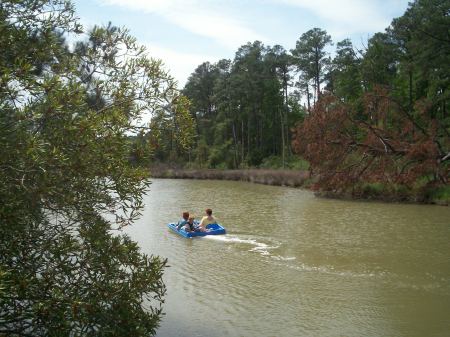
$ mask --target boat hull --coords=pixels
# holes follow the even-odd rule
[[[205,232],[186,232],[184,228],[181,228],[179,231],[177,228],[177,224],[173,223],[169,223],[167,226],[174,232],[186,238],[201,237],[211,235],[221,235],[226,234],[226,231],[224,227],[223,227],[219,224],[211,224],[206,226],[207,231]]]

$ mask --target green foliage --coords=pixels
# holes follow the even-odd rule
[[[206,167],[206,163],[208,163],[208,159],[210,154],[210,147],[209,147],[204,139],[201,139],[198,143],[198,144],[194,152],[199,168]]]
[[[191,100],[190,113],[196,121],[196,140],[191,153],[194,161],[189,160],[190,167],[265,168],[290,168],[306,170],[316,174],[314,186],[330,191],[354,191],[366,195],[387,193],[406,199],[430,186],[448,184],[450,153],[450,78],[450,46],[448,34],[450,5],[448,0],[416,0],[411,2],[404,15],[394,20],[387,29],[372,36],[363,50],[356,50],[348,38],[337,43],[335,56],[330,58],[329,47],[333,44],[327,32],[319,28],[311,29],[300,36],[290,54],[281,46],[265,46],[259,41],[245,44],[238,49],[233,60],[222,60],[214,64],[207,62],[197,66],[182,92]],[[302,159],[292,160],[294,151]],[[383,184],[382,191],[377,184]]]
[[[376,33],[369,41],[367,50],[362,61],[361,70],[364,82],[365,88],[369,90],[373,88],[374,85],[388,85],[392,83],[397,72],[398,48],[392,36],[386,33]]]
[[[362,94],[362,82],[360,66],[361,62],[358,58],[351,42],[348,38],[342,41],[337,43],[336,55],[332,62],[332,68],[329,74],[329,78],[328,89],[337,96],[342,98],[345,102],[351,102],[357,100]]]
[[[275,155],[281,155],[286,163],[287,154],[290,150],[290,137],[291,129],[302,116],[303,108],[288,95],[290,77],[291,58],[281,46],[267,47],[258,41],[241,46],[238,50],[233,61],[221,60],[215,64],[206,62],[198,66],[189,79],[183,92],[191,101],[191,114],[196,120],[198,138],[193,152],[197,167],[221,167],[234,168],[259,165],[264,157]]]
[[[86,41],[78,41],[73,50],[66,46],[63,37],[80,31],[71,4],[65,1],[3,1],[0,5],[0,46],[3,51],[0,56],[0,238],[0,334],[20,336],[66,336],[70,335],[107,336],[147,336],[154,333],[159,323],[165,287],[161,279],[165,261],[157,257],[143,255],[136,244],[119,231],[123,227],[132,224],[143,208],[142,197],[149,186],[148,171],[130,165],[130,135],[134,134],[142,142],[135,147],[135,153],[148,151],[139,121],[144,113],[165,110],[186,111],[187,100],[179,98],[172,78],[162,69],[160,61],[151,60],[126,30],[110,26],[93,28]],[[192,139],[181,134],[177,141],[184,146],[189,146]],[[180,112],[182,125],[193,126]]]
[[[450,43],[448,36],[449,16],[450,2],[441,0],[417,0],[411,3],[404,16],[393,20],[392,25],[383,33],[376,33],[369,41],[368,46],[358,59],[348,39],[338,43],[328,84],[329,94],[322,97],[302,123],[298,125],[294,145],[295,150],[310,162],[312,170],[318,177],[318,188],[339,193],[350,193],[372,198],[386,195],[398,200],[430,200],[425,194],[448,184],[448,165],[450,159],[449,86]]]
[[[310,95],[315,97],[315,101],[318,99],[321,93],[320,85],[325,79],[325,75],[331,61],[326,50],[325,51],[326,46],[332,44],[331,36],[327,34],[327,32],[319,28],[314,28],[301,35],[301,36],[296,43],[296,48],[291,51],[296,65],[299,72],[301,72],[300,81],[301,81],[300,85],[307,95],[308,105],[308,111],[310,108],[310,104],[309,99]],[[311,82],[314,90],[310,91],[309,88]]]
[[[300,170],[305,171],[310,169],[310,165],[308,161],[302,158],[292,156],[290,161],[288,161],[287,167],[296,170]]]
[[[386,191],[384,185],[380,183],[367,183],[362,185],[362,195],[366,198],[378,198],[382,196]]]
[[[450,186],[440,186],[438,187],[430,188],[426,191],[425,195],[428,200],[435,203],[447,205],[450,205]]]
[[[192,148],[194,142],[195,134],[195,121],[190,114],[189,108],[190,102],[188,98],[184,96],[180,96],[173,109],[174,113],[174,124],[176,132],[174,134],[174,139],[181,149],[188,150]]]
[[[305,171],[309,169],[309,163],[305,160],[301,158],[296,156],[292,156],[288,158],[285,162],[283,167],[283,162],[282,157],[278,156],[271,156],[264,159],[259,167],[266,169],[277,169],[286,168]]]
[[[178,159],[192,150],[196,136],[196,124],[195,120],[190,113],[190,101],[186,96],[180,95],[169,105],[161,109],[155,110],[149,126],[149,130],[144,136],[147,149],[151,151],[151,158],[155,158],[161,160],[177,161]]]
[[[148,166],[151,162],[154,151],[149,139],[150,138],[145,135],[143,129],[135,136],[129,136],[127,139],[127,143],[129,148],[130,154],[130,160],[133,164],[143,166]]]

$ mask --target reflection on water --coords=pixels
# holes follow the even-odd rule
[[[126,231],[140,244],[144,252],[168,258],[170,267],[166,270],[164,278],[168,289],[164,310],[166,314],[157,336],[434,336],[447,336],[450,329],[450,212],[448,207],[356,202],[315,198],[310,192],[304,190],[236,182],[181,180],[154,180],[146,199],[146,207],[142,219]],[[212,207],[215,215],[227,229],[227,236],[185,239],[169,231],[165,224],[178,218],[182,210],[188,210],[200,217],[206,207]]]

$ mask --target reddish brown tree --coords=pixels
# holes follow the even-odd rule
[[[373,91],[364,95],[362,112],[330,95],[324,95],[316,105],[312,114],[296,127],[293,145],[295,151],[309,161],[312,169],[318,178],[317,188],[340,193],[351,191],[356,194],[365,183],[380,183],[386,186],[401,186],[409,189],[426,188],[431,185],[448,183],[449,169],[448,163],[449,157],[450,141],[438,120],[431,118],[427,110],[430,105],[424,100],[418,102],[412,113],[405,109],[391,97],[385,89],[375,87]]]

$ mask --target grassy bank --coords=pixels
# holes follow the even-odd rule
[[[299,187],[308,187],[311,183],[308,171],[286,170],[256,169],[223,170],[207,169],[182,169],[158,167],[153,167],[151,170],[152,177],[159,178],[190,179],[204,179],[225,180],[242,181],[269,185]]]
[[[196,179],[226,180],[250,182],[268,185],[310,188],[312,188],[316,178],[310,177],[308,170],[259,169],[244,169],[232,170],[210,169],[194,169],[172,168],[160,165],[151,168],[151,174],[153,178]],[[450,205],[450,186],[428,187],[429,188],[419,187],[409,188],[403,185],[387,185],[379,183],[366,183],[353,186],[352,189],[343,191],[315,191],[317,196],[341,199],[358,200],[369,200],[391,202],[420,203],[444,205]]]
[[[316,194],[322,197],[356,200],[369,200],[389,202],[415,203],[426,204],[434,204],[446,206],[450,205],[450,186],[438,186],[418,187],[416,186],[410,187],[403,185],[375,183],[362,183],[354,186],[350,189],[343,191],[318,191]]]

